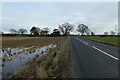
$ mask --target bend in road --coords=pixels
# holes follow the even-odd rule
[[[93,46],[91,45],[98,46],[99,46],[97,42],[94,43],[93,41],[91,44],[91,41],[83,40],[81,40],[77,38],[71,37],[71,65],[72,73],[72,77],[77,78],[118,78],[118,60],[116,60],[108,56],[97,50],[90,46]],[[109,53],[112,54],[114,53],[115,55],[113,56],[118,57],[117,55],[118,55],[117,51],[114,51],[115,47],[113,50],[113,53],[110,53],[111,52],[107,50],[109,50],[109,47],[104,47],[107,48],[107,49],[104,50],[106,51]],[[102,48],[103,50],[105,49],[104,48]],[[112,52],[112,50],[110,51]]]

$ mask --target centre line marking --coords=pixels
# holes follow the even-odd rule
[[[119,59],[103,51],[98,48],[97,48],[94,46],[92,46],[93,48],[103,53],[112,58],[116,60],[120,60]]]

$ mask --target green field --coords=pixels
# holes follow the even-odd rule
[[[107,36],[106,37],[96,36],[82,36],[79,38],[84,39],[88,39],[97,41],[109,44],[117,46],[120,46],[120,44],[118,40],[120,39],[120,37]]]

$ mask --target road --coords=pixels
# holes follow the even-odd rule
[[[118,47],[116,47],[112,46],[97,42],[93,41],[80,39],[76,37],[71,37],[71,65],[72,77],[75,78],[118,78],[118,60],[119,62],[118,55]]]

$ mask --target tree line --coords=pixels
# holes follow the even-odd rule
[[[64,23],[60,25],[59,25],[57,29],[53,29],[53,32],[49,34],[47,34],[51,31],[50,30],[48,27],[41,29],[39,27],[33,26],[30,30],[30,35],[36,35],[34,36],[39,35],[51,35],[55,36],[64,35],[65,36],[70,35],[70,32],[72,32],[74,27],[74,25],[69,23]],[[95,35],[95,34],[87,25],[83,24],[79,24],[77,27],[76,31],[80,33],[82,36],[85,35]],[[12,33],[10,34],[19,34],[23,35],[27,33],[27,30],[25,29],[19,29],[18,31],[14,29],[13,29],[8,30]],[[115,32],[114,31],[110,31],[110,35],[115,35]],[[104,32],[104,35],[108,35],[108,32]],[[120,33],[117,34],[120,35]]]
[[[74,27],[74,25],[69,23],[64,23],[60,25],[59,25],[57,29],[53,29],[53,32],[49,35],[57,35],[55,36],[60,35],[66,35],[64,36],[70,35],[70,32],[72,32]],[[91,32],[90,29],[88,28],[89,27],[84,24],[79,24],[76,30],[77,31],[80,33],[82,34],[80,35],[90,35],[90,32],[92,36],[93,34],[94,36],[94,32]],[[41,31],[42,32],[46,33],[44,32],[48,33],[50,30],[48,27],[41,29],[39,27],[33,26],[30,30],[30,35],[41,35]],[[14,29],[13,29],[8,30],[12,33],[10,34],[21,34],[22,35],[27,33],[27,30],[25,29],[19,29],[18,31]]]

